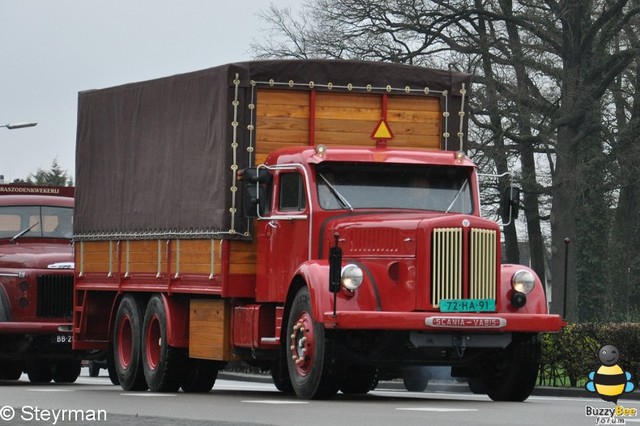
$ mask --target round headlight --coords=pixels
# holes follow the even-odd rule
[[[513,275],[512,280],[512,288],[516,291],[525,294],[529,294],[533,289],[535,285],[535,279],[534,275],[530,272],[526,270],[519,270]]]
[[[343,287],[350,291],[354,291],[362,284],[363,278],[363,273],[360,267],[356,265],[352,264],[348,264],[342,268],[341,275],[341,280]]]

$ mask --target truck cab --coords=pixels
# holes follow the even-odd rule
[[[17,380],[25,371],[32,382],[74,382],[80,371],[80,356],[71,351],[71,317],[73,294],[73,250],[72,245],[73,187],[47,187],[22,184],[0,184],[0,380]]]
[[[282,336],[290,382],[298,395],[314,398],[340,390],[357,393],[370,389],[381,375],[411,373],[419,366],[452,366],[454,375],[463,376],[497,400],[522,400],[529,395],[535,383],[540,352],[538,331],[560,328],[561,318],[548,314],[545,296],[539,279],[529,268],[519,265],[501,265],[499,223],[480,217],[480,202],[476,167],[463,153],[391,149],[384,147],[356,148],[320,146],[276,151],[259,167],[245,171],[245,205],[250,206],[246,213],[256,218],[259,266],[255,302],[285,305]],[[341,361],[337,366],[327,361],[337,354]],[[507,369],[499,366],[508,357]],[[326,368],[340,373],[322,372]],[[288,384],[286,376],[278,379]]]

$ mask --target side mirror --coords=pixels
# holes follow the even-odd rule
[[[268,200],[266,188],[271,180],[271,176],[266,169],[254,168],[248,168],[243,170],[242,175],[242,179],[244,183],[243,188],[243,213],[246,218],[254,218],[264,216],[268,206]]]
[[[504,190],[502,194],[500,206],[500,211],[503,223],[504,224],[509,224],[518,217],[519,213],[520,201],[520,188],[512,186],[507,186]]]

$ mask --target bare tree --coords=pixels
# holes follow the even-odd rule
[[[638,44],[617,42],[619,34],[624,31],[626,40],[635,40],[638,9],[634,0],[431,0],[315,0],[306,5],[307,16],[314,17],[302,23],[273,6],[268,13],[276,31],[285,37],[277,56],[367,59],[445,67],[454,62],[459,69],[476,74],[474,113],[478,134],[491,136],[475,143],[476,151],[491,156],[492,162],[479,161],[496,170],[503,170],[515,154],[521,169],[520,179],[525,191],[524,203],[534,268],[543,277],[544,271],[541,222],[546,215],[539,204],[540,197],[551,196],[553,201],[550,213],[553,290],[553,311],[561,314],[566,304],[568,319],[591,319],[594,305],[604,303],[611,279],[607,254],[611,243],[622,236],[610,231],[613,222],[621,223],[635,205],[623,197],[633,189],[621,190],[618,205],[612,172],[616,166],[625,172],[632,166],[619,158],[614,163],[606,142],[607,137],[605,96],[639,54]],[[565,239],[571,241],[566,278],[568,299],[564,301]],[[269,56],[269,46],[257,43],[253,49],[261,56]],[[552,179],[551,187],[537,173],[546,167]],[[633,124],[618,119],[618,124],[625,127]],[[612,206],[618,206],[617,214],[610,214]],[[301,45],[306,54],[300,56]]]

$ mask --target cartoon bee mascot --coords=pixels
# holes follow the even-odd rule
[[[590,372],[588,376],[589,380],[585,386],[587,391],[597,393],[601,399],[617,404],[617,400],[621,394],[632,392],[635,387],[634,383],[630,381],[632,375],[628,372],[625,372],[617,363],[619,360],[619,353],[617,347],[610,345],[606,345],[599,349],[598,358],[602,364],[597,371]]]

